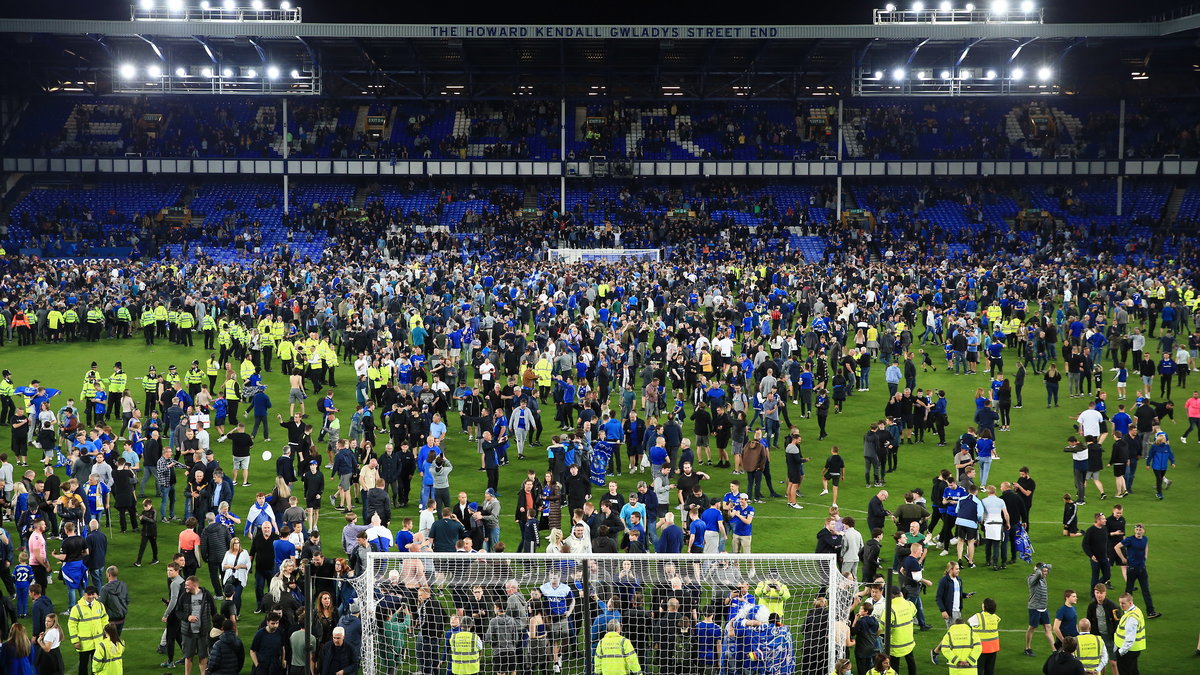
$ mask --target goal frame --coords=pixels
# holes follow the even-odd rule
[[[569,263],[588,262],[614,262],[622,259],[645,260],[647,256],[653,255],[653,260],[649,262],[661,263],[663,256],[662,248],[629,248],[619,247],[597,248],[552,247],[547,250],[547,256],[551,259],[561,260]]]
[[[693,564],[722,561],[742,563],[776,563],[796,562],[819,563],[825,566],[823,582],[828,600],[828,616],[826,629],[828,638],[826,670],[832,671],[837,657],[837,621],[848,613],[859,585],[843,577],[835,554],[764,553],[746,554],[593,554],[581,556],[545,553],[434,553],[368,552],[367,557],[367,568],[371,572],[353,580],[352,584],[358,593],[362,616],[374,621],[379,576],[376,571],[387,566],[387,561],[396,561],[397,565],[407,559],[418,558],[424,561],[462,561],[463,557],[475,555],[514,561],[531,561],[545,566],[560,560],[574,560],[583,570],[585,585],[588,579],[589,561],[608,562],[632,561],[661,563],[670,562]],[[377,631],[363,631],[360,671],[363,675],[379,675],[376,660],[370,657],[375,653]],[[590,660],[587,665],[587,673],[591,672]]]

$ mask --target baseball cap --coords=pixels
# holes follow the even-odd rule
[[[486,494],[492,496],[496,496],[497,494],[494,488],[488,488],[486,491]]]
[[[749,499],[749,495],[746,493],[740,493],[738,496],[739,499]]]
[[[1043,562],[1040,562],[1035,565],[1035,568],[1039,570],[1042,569],[1046,569],[1048,570],[1053,568],[1052,564]]]

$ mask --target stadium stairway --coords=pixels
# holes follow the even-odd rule
[[[1175,220],[1179,214],[1187,191],[1187,187],[1177,186],[1173,188],[1171,194],[1166,203],[1164,216],[1167,222],[1171,222]]]

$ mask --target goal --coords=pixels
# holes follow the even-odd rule
[[[548,259],[552,261],[561,261],[570,263],[603,261],[607,262],[626,261],[640,261],[657,262],[661,261],[661,250],[657,248],[642,249],[622,248],[551,248],[547,250]]]
[[[858,586],[838,572],[834,555],[657,555],[617,554],[574,557],[548,554],[370,553],[368,572],[353,580],[362,618],[362,670],[365,675],[442,675],[450,673],[452,635],[469,629],[479,641],[464,638],[454,642],[461,651],[463,644],[477,644],[480,673],[535,675],[593,675],[593,650],[606,632],[617,628],[631,642],[644,672],[668,675],[743,671],[760,675],[827,675],[844,655],[849,630],[843,627]]]

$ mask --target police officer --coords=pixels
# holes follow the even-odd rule
[[[155,366],[150,364],[147,375],[142,378],[143,389],[145,398],[144,413],[148,418],[153,411],[156,410],[159,400],[159,377],[155,370]]]
[[[205,373],[208,378],[210,392],[216,392],[216,381],[221,369],[221,364],[217,357],[216,353],[211,353],[206,362],[205,369]]]
[[[77,332],[79,321],[79,316],[74,307],[70,307],[63,313],[64,329],[65,338],[69,341],[74,341],[77,336]]]
[[[195,325],[195,315],[190,311],[185,309],[178,312],[178,340],[180,345],[193,346],[192,331]]]
[[[156,325],[156,317],[153,309],[147,304],[144,308],[141,314],[140,321],[144,337],[145,345],[149,346],[154,344]]]
[[[108,390],[111,396],[109,403],[110,416],[120,416],[119,404],[120,398],[126,390],[128,383],[128,376],[123,369],[122,361],[114,362],[113,372],[108,379]]]
[[[129,309],[123,303],[116,310],[118,334],[119,338],[128,338],[130,335],[130,330],[132,317]]]
[[[210,314],[205,314],[201,320],[201,327],[204,337],[204,349],[210,351],[215,350],[216,323]],[[210,384],[210,389],[212,388]]]
[[[104,316],[102,310],[97,306],[93,306],[88,309],[86,316],[86,320],[88,332],[87,341],[94,342],[99,340],[100,331],[104,323]]]
[[[190,368],[185,373],[183,379],[188,388],[189,394],[194,401],[197,394],[201,391],[204,378],[204,373],[201,372],[200,365],[198,360],[193,360]]]
[[[7,369],[5,369],[0,380],[0,425],[10,425],[15,415],[16,407],[12,399],[15,394],[15,386],[12,380],[12,373]]]
[[[642,672],[639,660],[631,642],[621,634],[621,624],[619,620],[613,619],[608,622],[606,632],[597,645],[595,653],[593,672],[599,675],[636,675]]]

